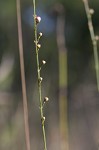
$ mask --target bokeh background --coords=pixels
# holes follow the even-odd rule
[[[47,63],[42,69],[41,73],[43,78],[42,89],[42,97],[48,96],[50,100],[46,105],[44,109],[44,113],[46,117],[46,124],[47,144],[49,150],[99,150],[99,94],[97,90],[96,79],[94,64],[93,50],[87,23],[87,20],[84,7],[82,0],[41,0],[36,0],[36,6],[37,14],[41,16],[42,20],[38,28],[38,33],[42,31],[43,36],[40,42],[42,46],[39,53],[40,63],[43,58]],[[20,65],[19,58],[18,35],[16,5],[16,0],[0,0],[0,150],[26,150],[24,128],[23,109],[22,92],[21,88]],[[38,101],[37,80],[36,62],[35,53],[33,19],[33,9],[32,0],[21,0],[21,10],[23,38],[24,56],[25,70],[27,91],[29,115],[29,121],[31,144],[31,149],[36,150],[43,150],[42,132],[40,122],[39,105]],[[97,36],[99,33],[99,0],[89,0],[90,7],[95,10],[93,17],[93,23]],[[65,92],[65,101],[66,106],[62,114],[61,111],[60,107],[61,103],[59,97],[60,90],[59,83],[61,84],[59,72],[65,74],[61,76],[67,79],[61,80],[65,82],[63,92],[63,96]],[[59,63],[59,52],[60,48],[63,48],[65,52],[65,57],[61,58],[61,60],[65,59],[67,65],[61,66]],[[65,135],[67,139],[63,139],[60,137],[61,127],[68,132],[68,136]],[[69,148],[61,148],[61,145],[65,145],[69,144]],[[60,23],[57,21],[61,15],[62,19]],[[63,31],[62,21],[66,23]],[[61,121],[65,122],[65,126],[61,126]],[[63,46],[61,44],[61,39],[65,42]],[[61,38],[61,33],[64,36]],[[61,120],[60,117],[64,116]],[[58,38],[60,39],[58,44]],[[59,28],[57,27],[59,23]]]

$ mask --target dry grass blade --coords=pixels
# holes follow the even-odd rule
[[[20,2],[20,0],[16,0],[17,10],[17,17],[18,29],[18,33],[19,47],[19,51],[20,63],[21,75],[22,89],[23,102],[24,116],[25,129],[25,133],[26,143],[27,150],[30,150],[30,141],[29,130],[28,115],[28,111],[27,98],[26,89],[25,76],[24,61],[23,48],[22,33],[21,18]]]

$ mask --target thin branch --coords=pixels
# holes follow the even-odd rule
[[[88,0],[83,0],[84,4],[87,17],[88,21],[88,25],[89,29],[92,42],[94,55],[95,67],[96,73],[97,87],[99,92],[99,64],[97,63],[99,63],[98,59],[99,61],[98,56],[97,43],[97,39],[94,32],[94,29],[92,21],[92,15],[94,12],[94,10],[89,8]]]
[[[20,65],[21,73],[22,90],[23,102],[24,116],[25,130],[25,134],[26,144],[27,150],[30,150],[30,139],[29,130],[28,115],[28,107],[27,100],[26,87],[25,76],[24,61],[23,48],[22,33],[21,18],[20,2],[20,0],[16,0],[17,10],[17,17],[18,31],[19,48]]]

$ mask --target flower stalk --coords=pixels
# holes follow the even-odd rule
[[[42,33],[39,33],[39,38],[37,35],[37,27],[41,20],[41,18],[40,17],[36,15],[36,7],[35,0],[33,0],[34,16],[33,14],[34,20],[34,28],[35,40],[35,44],[36,56],[37,70],[38,85],[39,100],[40,106],[40,112],[41,122],[43,135],[44,149],[45,150],[47,150],[46,140],[45,125],[45,117],[43,111],[43,107],[42,94],[41,87],[43,78],[41,76],[41,69],[39,61],[39,49],[41,48],[41,44],[39,44],[39,41],[42,36]],[[45,61],[43,61],[43,64],[45,64]]]

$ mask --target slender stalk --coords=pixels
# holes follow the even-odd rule
[[[38,47],[37,44],[38,40],[37,35],[37,25],[35,17],[36,17],[36,10],[35,6],[36,8],[35,1],[36,0],[33,0],[33,4],[34,8],[33,6],[34,10],[34,27],[35,39],[35,43],[36,57],[37,68],[38,82],[38,88],[39,96],[40,110],[41,121],[42,127],[43,136],[44,146],[44,150],[47,150],[46,141],[45,125],[45,118],[43,114],[43,105],[42,98],[41,85],[41,81],[40,80],[41,76],[40,69],[41,71],[39,61]]]
[[[67,80],[68,76],[67,78],[68,71],[67,62],[67,49],[65,43],[65,34],[64,36],[65,30],[64,32],[65,28],[65,22],[64,9],[62,5],[61,4],[57,6],[61,9],[58,9],[57,23],[56,30],[57,42],[59,57],[59,111],[60,119],[59,117],[60,121],[60,133],[61,145],[60,149],[63,150],[69,150],[68,133],[68,106],[67,91],[67,87],[68,85]]]
[[[28,115],[28,111],[27,98],[26,89],[25,76],[24,61],[23,48],[22,33],[21,18],[20,2],[20,0],[16,0],[17,10],[17,17],[18,31],[19,48],[20,65],[21,73],[22,90],[23,102],[24,116],[25,131],[25,135],[26,145],[27,150],[30,150],[30,139],[29,130]]]
[[[94,29],[92,21],[92,15],[94,12],[94,10],[89,8],[88,0],[83,0],[84,4],[87,17],[88,21],[88,25],[89,29],[92,42],[93,46],[94,56],[95,65],[96,73],[97,87],[99,92],[99,68],[98,59],[99,61],[98,57],[97,42],[96,35],[95,37]]]

